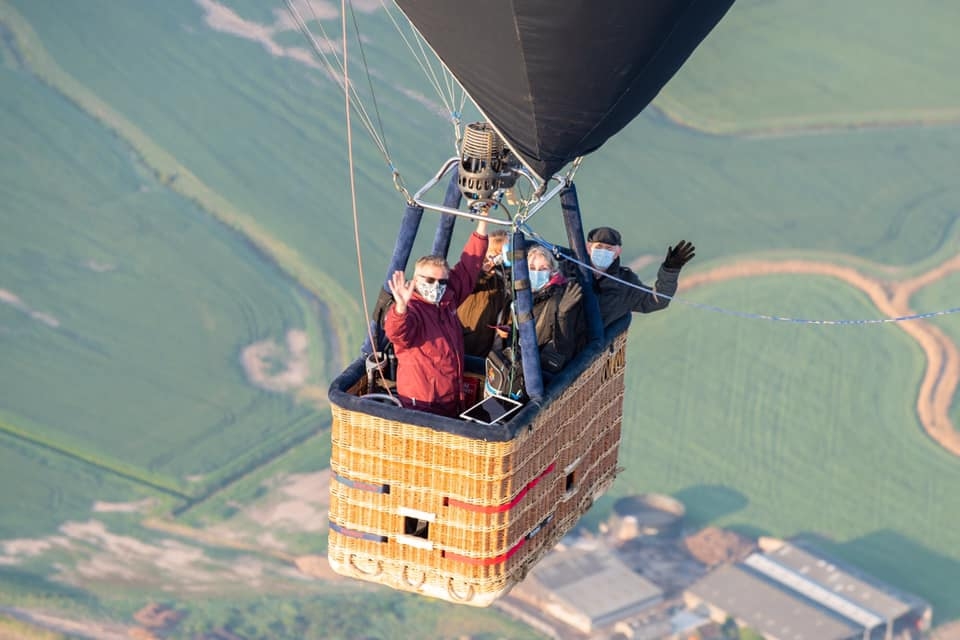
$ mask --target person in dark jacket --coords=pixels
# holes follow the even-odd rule
[[[395,271],[389,284],[395,302],[385,313],[384,330],[387,338],[393,343],[397,360],[397,395],[403,406],[441,415],[456,417],[466,408],[463,387],[464,355],[463,330],[456,312],[458,306],[473,290],[487,252],[486,221],[480,221],[476,230],[467,241],[459,262],[451,270],[442,256],[425,256],[416,261],[414,277],[409,282],[402,271]]]
[[[652,289],[656,293],[640,290],[594,272],[593,286],[598,298],[604,328],[631,312],[649,313],[666,308],[670,301],[666,296],[672,297],[677,290],[679,273],[682,267],[695,256],[695,246],[683,239],[676,245],[668,248],[666,257],[659,269],[656,283]],[[622,240],[619,232],[609,227],[600,227],[589,231],[586,245],[592,265],[599,270],[622,280],[648,289],[629,267],[621,265]]]
[[[528,268],[533,298],[533,313],[542,369],[551,374],[559,372],[582,348],[586,331],[581,287],[576,280],[568,280],[560,271],[555,257],[543,247],[535,246],[528,249]]]
[[[488,247],[482,270],[473,291],[459,307],[457,313],[463,327],[465,352],[469,355],[485,357],[493,345],[496,336],[495,328],[502,323],[507,311],[509,294],[506,290],[506,279],[502,262],[502,249],[509,236],[505,230],[499,229],[490,233]]]

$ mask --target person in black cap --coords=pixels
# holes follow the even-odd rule
[[[666,308],[670,301],[666,296],[673,296],[677,289],[679,272],[684,265],[695,256],[695,246],[682,239],[677,245],[668,248],[667,255],[658,272],[657,280],[653,290],[663,295],[658,295],[629,286],[594,272],[594,289],[598,298],[604,328],[631,312],[648,313]],[[626,282],[649,289],[630,268],[621,265],[620,256],[622,249],[621,234],[611,227],[598,227],[589,232],[586,245],[592,265],[597,269]]]

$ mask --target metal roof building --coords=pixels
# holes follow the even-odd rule
[[[693,607],[703,603],[708,605],[712,617],[720,622],[729,615],[736,619],[741,626],[747,626],[761,633],[767,638],[782,640],[854,640],[862,637],[862,629],[803,601],[786,592],[739,565],[725,565],[706,576],[688,589],[685,594],[688,605]]]
[[[831,603],[841,611],[848,609],[865,626],[871,627],[889,620],[895,620],[915,610],[930,607],[925,602],[915,596],[900,592],[869,577],[849,566],[841,566],[794,544],[787,543],[759,558],[764,558],[763,563],[755,560],[753,565],[760,570],[776,572],[794,584],[798,590],[810,591],[810,597],[816,600]]]
[[[575,547],[551,552],[531,570],[526,579],[515,587],[511,595],[536,606],[549,615],[587,634],[635,615],[662,601],[663,593],[661,589],[633,571],[608,551],[584,549]]]
[[[685,595],[689,605],[706,604],[714,617],[730,616],[764,634],[766,638],[780,640],[814,640],[891,639],[894,634],[906,629],[919,631],[929,628],[932,612],[929,604],[914,596],[902,593],[850,567],[841,566],[816,552],[787,542],[777,541],[776,545],[765,552],[752,554],[738,565],[727,565],[708,575],[689,588]]]

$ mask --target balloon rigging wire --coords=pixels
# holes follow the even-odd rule
[[[360,238],[355,173],[354,167],[350,93],[350,82],[348,64],[347,27],[347,0],[341,0],[343,73],[345,106],[345,122],[347,142],[348,169],[355,243],[364,323],[367,327],[368,337],[374,351],[374,357],[381,380],[385,382],[385,376],[381,359],[376,356],[377,345],[373,337],[373,329],[366,321],[370,316],[365,286]],[[393,397],[387,384],[382,384],[389,396]],[[368,394],[373,390],[367,389]]]
[[[862,325],[895,323],[918,320],[960,313],[960,307],[928,312],[885,318],[861,319],[813,319],[789,317],[733,310],[713,305],[694,302],[677,296],[673,296],[639,285],[627,281],[595,268],[560,250],[559,246],[548,242],[524,224],[523,231],[535,242],[548,249],[557,257],[587,269],[598,275],[612,280],[628,287],[652,294],[657,297],[680,303],[700,310],[718,313],[748,319],[766,320],[808,325],[837,326]]]
[[[369,88],[374,111],[376,118],[381,138],[382,137],[385,154],[389,160],[390,155],[384,127],[374,89],[370,72],[360,34],[359,27],[353,7],[352,1],[347,3],[350,9],[351,19],[353,23],[357,42],[365,74]],[[344,53],[344,67],[346,67],[346,53]],[[346,38],[344,34],[344,47]]]
[[[441,63],[441,76],[443,76],[446,93],[439,77],[430,60],[438,56],[428,55],[423,39],[408,20],[407,21],[413,36],[408,37],[403,28],[388,7],[385,0],[380,0],[381,5],[397,32],[428,81],[433,87],[450,116],[456,132],[459,127],[460,119],[468,96],[461,86],[459,104],[457,106],[457,89],[459,85],[454,78]],[[419,53],[415,50],[410,37],[416,42]],[[459,147],[459,134],[456,134],[457,139],[457,147]]]
[[[321,35],[330,52],[329,56],[315,36],[295,5],[293,0],[284,0],[287,8],[298,29],[310,45],[315,57],[319,59],[330,76],[350,98],[350,103],[356,111],[364,127],[392,170],[396,170],[382,137],[382,129],[379,135],[371,118],[357,92],[351,85],[347,85],[342,79],[345,72],[343,63],[337,55],[333,40],[327,34],[310,0],[305,0],[313,15],[313,21],[317,23]],[[336,67],[330,60],[330,56],[336,63]]]

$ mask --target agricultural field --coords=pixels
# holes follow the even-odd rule
[[[65,521],[90,518],[93,503],[129,503],[150,502],[154,509],[172,501],[152,490],[143,487],[135,482],[104,473],[99,469],[28,442],[0,433],[0,467],[5,480],[0,486],[0,502],[3,506],[4,517],[0,524],[0,551],[12,540],[24,540],[42,533],[55,533]],[[19,477],[19,482],[8,481]]]
[[[603,148],[595,165],[589,158],[578,175],[581,204],[588,223],[608,223],[625,230],[625,251],[663,255],[667,245],[684,237],[697,242],[698,269],[710,265],[712,261],[755,252],[786,249],[829,253],[831,261],[861,257],[885,266],[916,269],[952,254],[954,247],[947,241],[958,233],[960,188],[952,177],[952,156],[960,145],[960,126],[912,130],[896,129],[861,132],[838,131],[817,136],[758,139],[709,136],[672,126],[653,114],[640,117]]]
[[[422,636],[536,637],[498,613],[457,609],[455,629],[444,605],[358,584],[304,579],[291,563],[324,554],[328,441],[325,386],[356,353],[364,326],[347,169],[343,95],[287,19],[281,2],[184,0],[156,3],[0,1],[0,146],[0,253],[0,505],[0,602],[32,606],[48,597],[62,609],[127,620],[154,594],[201,585],[190,603],[165,600],[188,611],[179,632],[200,633],[220,628],[251,634],[305,634],[304,623],[342,637],[416,632]],[[960,141],[960,88],[953,80],[955,6],[924,0],[905,23],[898,3],[819,3],[797,7],[741,0],[650,109],[584,163],[576,178],[587,228],[608,223],[624,231],[626,258],[649,283],[668,244],[693,239],[698,255],[681,280],[704,282],[679,294],[683,300],[736,311],[822,319],[883,317],[866,293],[835,278],[805,274],[709,279],[717,270],[749,260],[800,260],[849,267],[885,284],[917,276],[955,256],[960,238],[960,191],[955,170]],[[642,491],[669,492],[684,501],[692,524],[720,524],[748,533],[811,537],[837,555],[933,602],[936,623],[960,618],[959,462],[925,434],[915,409],[926,365],[922,348],[897,325],[806,326],[725,315],[677,302],[666,312],[635,318],[630,343],[622,477],[585,520],[591,527],[603,518],[615,496]],[[447,113],[378,3],[355,3],[377,105],[354,47],[353,80],[410,189],[420,186],[454,150]],[[386,162],[354,119],[359,238],[369,302],[380,284],[403,206]],[[916,312],[956,307],[960,279],[952,272],[910,298]],[[556,205],[537,215],[532,226],[551,240],[564,239]],[[335,3],[311,3],[337,46],[340,26]],[[931,321],[960,344],[957,314]],[[426,214],[416,251],[426,252],[436,219]],[[949,415],[960,425],[960,400],[955,397]],[[75,547],[56,546],[58,536],[75,539]],[[454,248],[471,226],[460,222]]]
[[[343,103],[334,83],[322,71],[266,49],[264,42],[252,39],[245,30],[276,28],[279,14],[253,3],[195,3],[184,0],[155,7],[113,7],[107,12],[23,3],[17,5],[59,65],[153,137],[205,183],[260,222],[276,238],[296,252],[298,260],[329,274],[346,291],[356,290],[356,251],[346,239],[353,233],[346,179]],[[960,135],[955,127],[825,132],[819,135],[782,138],[717,137],[670,125],[653,109],[586,161],[578,180],[586,223],[609,222],[626,227],[639,225],[643,232],[630,240],[637,253],[660,252],[679,234],[711,238],[700,255],[705,259],[773,248],[795,248],[857,255],[887,264],[910,265],[937,253],[957,217],[949,205],[958,195],[950,163]],[[410,186],[420,185],[452,151],[452,139],[439,101],[389,20],[379,11],[358,15],[365,39],[364,51],[391,155]],[[380,156],[354,119],[361,239],[368,288],[378,286],[402,206]],[[695,77],[701,65],[723,61],[715,56],[697,56],[667,89],[696,94],[688,101],[719,106],[723,82],[704,83]],[[555,208],[536,220],[536,228],[550,237],[562,237]],[[213,7],[228,7],[244,27],[224,31]],[[335,38],[339,27],[332,7],[318,2],[326,32]],[[272,30],[275,39],[288,47],[306,46],[295,30]],[[774,48],[762,57],[784,67],[796,61],[796,54]],[[361,63],[356,61],[357,86],[367,108],[373,109]],[[706,43],[718,48],[743,34],[718,29]],[[843,86],[851,77],[830,66],[827,86]],[[806,21],[820,23],[829,6],[810,12]],[[743,93],[755,94],[761,85],[742,79]],[[949,100],[953,89],[940,88],[942,100]],[[737,5],[731,18],[751,10]],[[124,25],[137,23],[136,36]],[[932,13],[931,21],[947,17]]]
[[[198,490],[249,457],[251,449],[310,433],[321,419],[316,408],[276,389],[280,377],[311,339],[306,335],[309,300],[271,264],[263,261],[239,236],[229,234],[188,202],[161,186],[126,146],[48,88],[23,74],[2,68],[3,147],[11,151],[0,160],[0,176],[5,196],[0,221],[5,231],[0,238],[0,306],[3,400],[0,419],[5,428],[99,465],[174,491]],[[311,381],[304,365],[299,378],[286,383],[294,393]],[[311,326],[316,350],[324,333]]]
[[[957,308],[960,304],[956,292],[960,290],[960,274],[954,273],[917,293],[912,300],[912,306],[919,311]],[[952,316],[943,316],[945,317],[930,319],[932,323],[943,331],[956,345],[960,345],[960,323]],[[960,394],[956,394],[951,409],[951,420],[955,428],[960,430]]]
[[[843,557],[861,564],[864,557],[881,558],[897,540],[920,554],[908,557],[901,551],[880,564],[862,564],[881,577],[930,599],[939,620],[960,616],[960,601],[951,587],[960,575],[959,496],[960,464],[925,435],[913,411],[923,360],[918,347],[895,325],[817,327],[735,318],[678,305],[661,314],[635,317],[629,345],[628,394],[624,410],[624,444],[620,462],[627,468],[615,485],[617,494],[651,490],[671,493],[683,501],[693,522],[710,522],[755,534],[785,535],[816,534],[834,543]],[[793,317],[873,317],[876,312],[860,293],[829,277],[766,276],[725,282],[686,294],[691,301],[725,308],[763,310],[773,306]],[[875,548],[861,548],[868,539]]]
[[[952,29],[960,18],[960,8],[954,4],[925,0],[905,6],[895,0],[837,3],[822,0],[793,6],[761,0],[737,0],[718,30],[695,52],[679,80],[669,84],[656,103],[678,121],[702,130],[726,133],[775,134],[791,131],[812,132],[822,129],[960,121],[960,86],[947,81],[959,49]]]
[[[15,2],[16,8],[33,27],[50,55],[68,73],[154,139],[212,189],[261,222],[299,254],[300,259],[319,267],[337,281],[356,278],[356,260],[348,241],[353,232],[348,199],[343,98],[338,87],[316,63],[309,66],[283,55],[272,55],[249,32],[268,29],[284,14],[282,1],[268,12],[256,3],[246,3],[234,12],[221,3],[178,0],[158,5],[128,5],[120,7],[106,1],[83,8]],[[401,93],[411,72],[418,72],[411,60],[411,68],[379,72],[388,88],[377,95],[379,107],[397,133],[408,137],[395,143],[397,163],[426,178],[436,160],[452,153],[452,145],[440,146],[436,133],[443,120],[429,109],[410,109],[417,102]],[[405,201],[393,190],[388,167],[358,124],[358,178],[365,182],[360,201],[367,220],[385,220],[401,213]],[[372,255],[389,253],[394,242],[391,234],[367,234]],[[289,26],[275,35],[288,46],[307,47],[302,37]],[[374,60],[396,61],[396,50],[383,50],[374,38],[367,53]],[[234,31],[220,32],[224,12],[243,25]],[[393,34],[393,27],[383,20],[371,27]]]
[[[315,436],[289,449],[282,455],[239,479],[226,490],[214,494],[188,508],[177,510],[177,522],[234,541],[295,556],[326,554],[326,545],[329,469],[324,467],[330,458],[331,446],[329,431],[324,430]]]
[[[271,596],[211,599],[192,609],[175,628],[186,637],[195,637],[218,630],[227,629],[240,638],[321,638],[333,640],[349,640],[357,638],[381,638],[385,640],[405,640],[411,637],[497,639],[534,640],[543,637],[519,623],[487,611],[469,608],[458,609],[456,617],[449,615],[449,608],[443,604],[395,592],[372,593],[336,591],[329,587],[309,596],[299,598]]]

